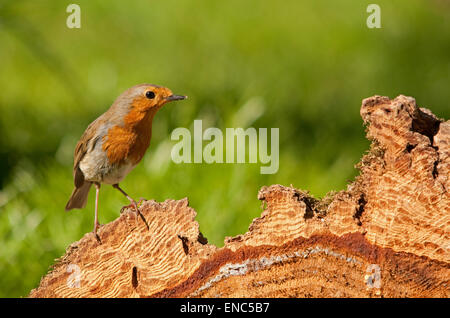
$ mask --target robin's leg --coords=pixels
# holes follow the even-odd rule
[[[100,241],[100,239],[97,233],[97,230],[100,225],[98,221],[98,203],[99,199],[100,183],[95,182],[94,184],[96,189],[96,195],[95,206],[95,210],[94,227],[93,232],[96,237],[97,240]]]
[[[138,214],[140,213],[139,208],[138,210],[138,205],[135,200],[130,197],[124,190],[119,187],[119,184],[114,184],[113,187],[120,191],[130,202],[133,207]]]
[[[141,217],[145,224],[146,224],[147,228],[149,228],[148,224],[144,217],[140,211],[138,207],[138,205],[135,200],[130,197],[124,190],[120,188],[118,184],[114,184],[113,187],[120,191],[130,202],[131,204],[134,208],[136,213]]]

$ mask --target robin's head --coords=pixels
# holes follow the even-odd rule
[[[116,102],[122,105],[129,105],[134,109],[138,111],[148,111],[152,109],[157,110],[165,104],[172,101],[182,100],[187,98],[188,96],[174,95],[171,90],[165,87],[160,86],[151,84],[141,84],[132,87],[126,91],[120,96]]]

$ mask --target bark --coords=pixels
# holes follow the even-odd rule
[[[429,110],[417,107],[414,99],[402,95],[392,100],[386,97],[376,96],[362,100],[361,115],[367,127],[367,136],[372,142],[370,149],[358,165],[361,173],[346,189],[319,200],[298,189],[276,185],[261,188],[257,197],[266,206],[261,216],[253,221],[247,233],[231,238],[226,238],[224,248],[218,248],[209,244],[199,231],[195,210],[189,207],[187,199],[163,202],[145,201],[140,208],[150,228],[130,210],[124,212],[114,221],[99,228],[100,244],[90,232],[67,248],[66,254],[59,259],[37,288],[31,291],[30,297],[449,297],[450,259],[450,195],[450,121],[439,120]]]

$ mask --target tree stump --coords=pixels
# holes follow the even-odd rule
[[[417,107],[413,98],[400,95],[392,101],[386,97],[376,96],[362,100],[361,115],[367,127],[367,136],[372,142],[370,149],[358,165],[361,174],[344,190],[319,200],[296,188],[277,185],[262,188],[257,197],[267,206],[260,217],[254,220],[245,234],[225,239],[225,246],[221,249],[209,244],[199,231],[194,210],[188,206],[188,200],[145,201],[140,208],[150,228],[129,209],[116,220],[101,227],[99,231],[101,243],[90,233],[68,247],[66,254],[59,259],[37,288],[31,291],[30,297],[449,297],[450,259],[450,195],[450,121],[439,120],[429,110]]]

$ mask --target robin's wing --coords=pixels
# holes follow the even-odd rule
[[[83,134],[76,146],[74,154],[74,165],[73,167],[74,183],[76,187],[81,187],[84,182],[84,175],[79,166],[80,162],[84,157],[86,153],[92,150],[97,142],[101,137],[98,133],[100,129],[98,127],[102,125],[103,121],[100,116],[94,121],[90,124]]]

